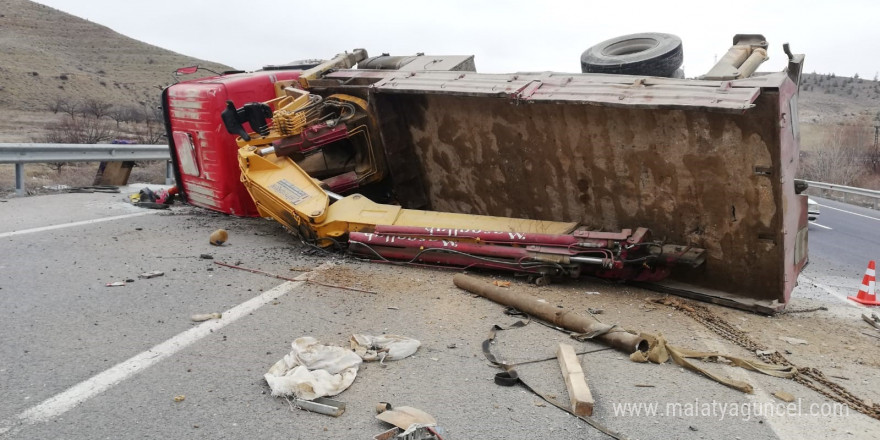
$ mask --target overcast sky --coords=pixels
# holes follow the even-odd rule
[[[614,36],[638,32],[661,32],[677,34],[684,41],[684,72],[690,77],[705,73],[727,49],[736,33],[763,33],[769,43],[770,60],[759,70],[772,71],[784,69],[786,58],[781,45],[789,41],[794,53],[806,53],[805,71],[851,76],[856,73],[870,80],[880,69],[880,2],[864,0],[811,1],[679,1],[675,0],[587,1],[538,0],[502,2],[449,0],[422,2],[415,0],[362,1],[204,0],[38,0],[44,4],[109,27],[126,36],[187,55],[222,63],[244,71],[304,58],[328,58],[337,53],[359,47],[366,48],[370,54],[474,54],[479,72],[543,71],[580,72],[579,57],[583,49]]]

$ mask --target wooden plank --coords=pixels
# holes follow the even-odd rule
[[[556,353],[570,397],[572,410],[575,414],[582,416],[591,416],[593,411],[594,401],[590,390],[586,382],[585,376],[579,360],[572,346],[560,342]]]
[[[126,185],[132,170],[135,164],[133,161],[122,161],[120,162],[102,162],[100,166],[94,181],[94,185],[114,185],[119,186]]]

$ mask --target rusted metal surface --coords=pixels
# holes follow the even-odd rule
[[[634,223],[651,229],[657,238],[707,249],[707,262],[704,269],[676,274],[677,281],[700,295],[720,295],[743,300],[741,307],[777,311],[787,302],[804,261],[805,231],[801,226],[802,206],[793,185],[799,150],[792,115],[796,115],[796,86],[784,73],[728,82],[720,82],[679,80],[650,78],[657,86],[624,86],[643,90],[643,105],[631,100],[621,106],[603,101],[603,96],[574,99],[532,99],[539,91],[532,91],[530,105],[517,105],[513,97],[532,81],[530,75],[462,75],[457,81],[447,72],[383,78],[374,83],[371,99],[391,162],[407,163],[405,187],[400,186],[394,167],[391,171],[403,205],[444,211],[535,219],[579,222],[595,230],[617,230]],[[724,89],[738,98],[709,103],[703,89]],[[664,87],[686,87],[692,91],[670,99],[654,92]],[[600,81],[611,90],[634,78],[609,75]],[[548,75],[546,79],[590,76],[594,75]],[[645,105],[650,95],[658,99]],[[337,79],[349,73],[335,72]]]
[[[592,103],[613,106],[663,108],[670,107],[741,111],[751,108],[761,89],[754,86],[742,86],[732,81],[696,81],[620,75],[540,73],[508,74],[487,74],[448,72],[398,72],[394,75],[388,75],[373,85],[375,93],[404,93],[507,97],[517,102],[530,103],[552,102],[557,103]]]

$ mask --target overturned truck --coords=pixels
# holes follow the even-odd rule
[[[626,73],[538,73],[482,74],[474,72],[473,56],[368,57],[363,49],[340,55],[331,60],[185,81],[165,89],[163,96],[166,123],[180,193],[192,204],[232,214],[271,216],[304,238],[321,245],[347,243],[352,252],[379,259],[507,270],[532,274],[538,283],[560,276],[590,275],[652,284],[651,288],[769,314],[785,307],[807,258],[807,197],[796,193],[794,179],[798,164],[797,94],[803,58],[784,48],[790,62],[784,72],[751,75],[766,56],[767,44],[760,35],[737,35],[728,54],[702,79],[680,79],[681,45],[662,34],[646,34],[609,40],[583,54],[583,70]]]

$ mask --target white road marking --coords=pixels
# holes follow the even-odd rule
[[[829,206],[825,205],[819,205],[822,206],[822,207],[854,215],[874,220],[879,221],[880,221],[880,218],[878,218],[862,214],[849,211]]]
[[[110,217],[106,217],[95,219],[69,223],[55,225],[22,230],[0,233],[0,238],[4,238],[17,235],[41,232],[71,227],[82,226],[109,221],[118,220],[140,216],[154,214],[160,211],[152,210],[147,211]]]
[[[296,277],[294,282],[286,282],[222,313],[222,319],[207,321],[120,363],[66,390],[19,414],[12,420],[0,422],[0,436],[13,435],[25,426],[47,421],[68,411],[83,402],[109,389],[130,377],[169,357],[216,331],[251,313],[264,305],[305,284],[310,274],[333,267],[333,263],[327,262],[316,268],[311,272]]]
[[[813,222],[811,222],[809,223],[815,226],[829,230],[834,230],[830,227],[826,226]]]

